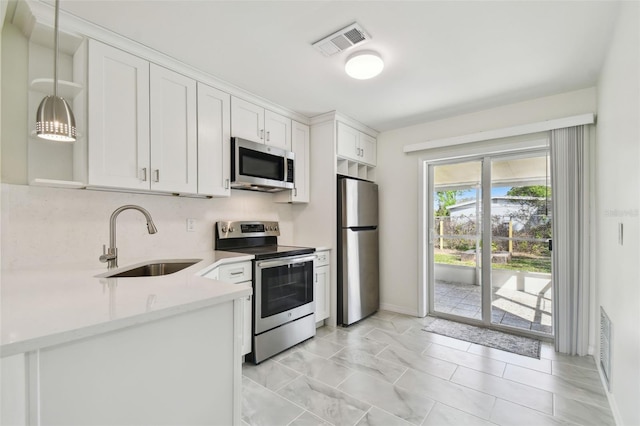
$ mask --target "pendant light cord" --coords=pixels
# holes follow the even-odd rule
[[[54,96],[57,97],[58,95],[58,69],[57,65],[58,61],[59,39],[58,29],[59,25],[59,0],[55,0],[55,7],[54,30],[54,90]]]

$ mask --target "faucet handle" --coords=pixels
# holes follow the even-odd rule
[[[105,263],[109,261],[117,258],[117,253],[115,250],[109,249],[108,252],[105,244],[103,244],[103,253],[99,258],[100,262]]]

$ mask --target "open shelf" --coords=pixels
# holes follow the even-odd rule
[[[364,164],[348,159],[340,157],[336,157],[336,166],[337,174],[358,178],[370,181],[375,181],[376,177],[376,168],[372,166]]]
[[[80,84],[73,82],[61,80],[58,80],[58,95],[63,98],[69,100],[73,99],[82,92],[83,88]],[[31,83],[31,88],[32,90],[46,94],[53,94],[53,78],[39,78],[33,80]]]
[[[30,182],[30,186],[54,187],[58,188],[62,188],[81,189],[87,187],[83,182],[48,179],[36,178]]]

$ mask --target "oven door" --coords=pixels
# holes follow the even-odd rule
[[[305,316],[314,313],[315,309],[313,294],[313,263],[315,255],[298,256],[277,258],[272,260],[258,260],[255,264],[255,294],[254,331],[256,335],[274,328],[291,321]]]

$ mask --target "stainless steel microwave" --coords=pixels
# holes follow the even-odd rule
[[[289,151],[239,138],[233,137],[231,141],[231,188],[270,192],[276,192],[294,188],[294,153]]]

